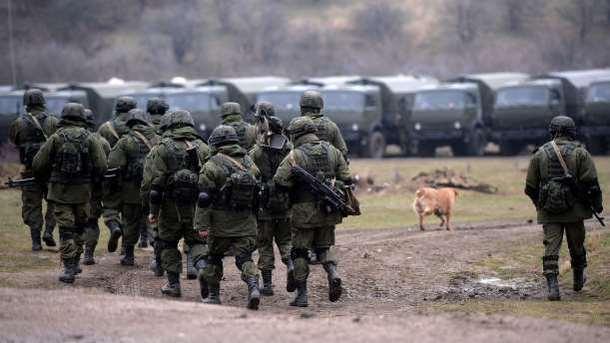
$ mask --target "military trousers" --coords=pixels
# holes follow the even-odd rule
[[[309,252],[312,251],[316,254],[318,261],[322,264],[337,264],[337,260],[335,256],[334,252],[331,248],[335,243],[335,226],[324,226],[315,228],[297,228],[293,229],[292,242],[293,247],[291,254],[294,264],[295,280],[298,282],[305,282],[309,275]]]
[[[129,246],[134,246],[138,241],[141,229],[145,222],[145,215],[143,210],[141,204],[130,204],[124,203],[122,207],[123,233],[123,241],[124,245]]]
[[[584,245],[586,233],[583,221],[568,223],[551,223],[543,224],[544,238],[543,242],[545,249],[543,260],[543,274],[557,274],[559,271],[559,255],[564,233],[565,233],[571,258],[571,262],[572,268],[582,268],[586,267],[586,251]]]
[[[56,224],[54,214],[53,203],[47,202],[46,212],[43,217],[43,199],[45,199],[46,191],[46,187],[41,186],[36,184],[37,185],[30,185],[22,188],[22,218],[25,224],[32,229],[36,229],[41,230],[45,227],[53,228]]]
[[[286,264],[290,258],[291,246],[291,222],[289,218],[277,218],[279,219],[258,220],[257,247],[259,256],[258,263],[258,268],[261,270],[273,270],[275,267],[275,262],[274,249],[273,245],[274,241],[277,246],[283,263]]]
[[[62,260],[67,260],[80,257],[83,251],[83,237],[89,216],[90,210],[90,203],[76,204],[70,204],[54,203],[54,214],[59,228],[60,242],[60,247],[59,249]]]
[[[96,246],[99,240],[100,232],[98,221],[102,214],[102,206],[101,193],[98,191],[92,191],[92,197],[90,203],[90,210],[89,217],[87,225],[85,229],[85,234],[84,238],[85,244],[89,246]]]
[[[256,237],[252,236],[238,237],[215,237],[212,235],[208,237],[209,254],[207,259],[208,264],[203,271],[203,275],[208,284],[214,286],[218,286],[223,276],[223,258],[227,252],[233,250],[235,257],[235,263],[237,267],[241,272],[241,277],[244,281],[250,277],[254,277],[258,278],[258,270],[252,259],[252,254],[256,248]]]

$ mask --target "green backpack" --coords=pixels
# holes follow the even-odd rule
[[[566,164],[556,143],[553,140],[551,143],[552,149],[560,164],[563,171],[563,176],[552,176],[542,185],[540,193],[539,204],[542,210],[551,214],[559,214],[564,213],[572,209],[576,201],[573,189],[575,184],[575,181]],[[553,156],[549,152],[549,157]],[[551,158],[551,163],[554,161]],[[556,173],[551,173],[552,175]]]

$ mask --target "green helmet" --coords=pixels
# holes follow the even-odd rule
[[[137,104],[134,98],[127,96],[123,96],[118,98],[116,102],[115,109],[116,113],[126,113],[133,109],[137,107]]]
[[[305,134],[311,133],[315,133],[317,130],[315,124],[311,118],[304,116],[300,117],[297,117],[291,120],[287,129],[287,131],[294,139],[299,137]]]
[[[571,136],[575,134],[576,127],[575,123],[573,119],[567,116],[560,115],[553,118],[549,125],[549,132],[553,137],[565,134]]]
[[[236,114],[237,115],[241,115],[241,108],[239,104],[235,102],[226,102],[222,104],[220,109],[221,117],[224,117],[223,118],[227,116]]]
[[[34,89],[29,89],[24,92],[23,97],[23,105],[27,107],[34,106],[44,106],[46,102],[42,91],[38,89],[32,88]]]
[[[126,124],[129,128],[137,124],[141,124],[148,125],[149,123],[149,118],[148,114],[144,111],[140,109],[135,108],[135,109],[130,110],[127,115]]]
[[[254,114],[258,117],[268,117],[275,116],[275,112],[274,107],[270,102],[265,101],[261,101],[257,103],[256,108],[256,114]]]
[[[305,91],[301,97],[300,102],[300,107],[303,108],[312,108],[321,110],[324,106],[324,102],[322,97],[320,93],[316,91],[312,90],[307,90],[309,91]]]
[[[167,130],[171,128],[176,128],[180,127],[189,126],[194,127],[195,124],[191,115],[188,111],[184,110],[176,110],[165,114],[161,119],[160,126],[160,130]]]
[[[66,103],[63,108],[61,118],[64,119],[75,119],[80,120],[85,122],[87,121],[85,111],[85,109],[83,105],[78,103],[74,103],[70,102],[71,103]]]
[[[91,109],[85,108],[84,110],[84,114],[86,122],[89,127],[89,128],[93,130],[95,126],[95,118],[93,113]]]
[[[208,140],[208,144],[214,148],[217,148],[224,145],[233,144],[239,144],[239,139],[235,130],[232,126],[224,125],[220,125],[214,129],[211,134]]]
[[[160,98],[152,98],[147,101],[147,112],[152,115],[162,115],[166,113],[169,108],[169,106],[166,101]]]

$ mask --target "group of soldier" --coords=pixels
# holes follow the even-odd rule
[[[101,217],[109,230],[108,251],[115,252],[121,244],[121,265],[134,266],[136,244],[146,245],[151,237],[154,254],[150,266],[156,276],[166,275],[168,281],[161,289],[162,295],[181,297],[182,255],[178,247],[180,240],[186,253],[187,278],[199,280],[201,299],[206,303],[219,304],[224,257],[232,255],[248,290],[247,308],[258,309],[261,295],[273,295],[274,240],[287,270],[286,290],[297,293],[290,306],[308,307],[307,284],[310,260],[314,255],[328,275],[328,297],[333,303],[342,296],[342,281],[337,272],[337,260],[331,248],[335,243],[335,227],[346,214],[329,205],[293,171],[297,167],[337,190],[348,189],[352,182],[346,158],[347,148],[337,126],[321,113],[324,101],[318,92],[308,91],[303,94],[300,103],[301,115],[293,119],[285,130],[281,120],[274,116],[273,104],[262,102],[256,105],[256,125],[243,121],[240,104],[228,102],[221,105],[222,124],[214,129],[206,143],[200,136],[188,111],[172,109],[160,98],[149,99],[146,111],[139,109],[133,97],[117,98],[114,118],[100,126],[96,133],[94,114],[79,103],[66,103],[59,119],[46,112],[43,93],[33,88],[24,93],[25,113],[12,124],[10,138],[19,150],[24,178],[33,178],[33,182],[22,187],[23,219],[31,231],[32,250],[42,250],[40,235],[47,246],[56,246],[52,231],[56,224],[59,229],[59,248],[63,269],[58,281],[72,284],[81,271],[80,262],[84,252],[83,265],[95,264],[94,254],[100,234],[98,222]],[[47,212],[43,219],[42,204],[46,198]],[[253,253],[258,249],[258,265],[253,262]],[[259,287],[259,270],[264,284]]]

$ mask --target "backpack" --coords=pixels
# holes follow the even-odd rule
[[[168,149],[168,159],[167,164],[171,169],[171,173],[168,179],[167,187],[170,197],[174,199],[177,204],[181,206],[188,205],[194,205],[198,196],[198,176],[200,165],[197,146],[187,141],[183,141],[187,145],[186,149],[177,142],[171,139],[166,139],[163,143]]]
[[[123,174],[123,180],[132,182],[135,184],[141,184],[143,177],[144,160],[152,147],[151,143],[140,133],[134,130],[131,142],[130,149],[127,156],[128,164]]]
[[[218,152],[212,159],[217,164],[223,166],[228,175],[224,184],[220,188],[218,204],[222,209],[236,211],[252,210],[255,206],[255,202],[258,191],[258,182],[253,174],[241,163],[229,156]]]
[[[57,134],[62,139],[62,143],[56,152],[50,181],[53,182],[67,184],[81,184],[91,182],[91,169],[89,151],[89,132],[83,129],[75,131],[76,130],[63,131]]]
[[[549,158],[549,178],[542,185],[539,197],[539,205],[542,210],[551,214],[560,214],[572,209],[576,201],[574,190],[575,181],[566,164],[556,143],[553,141],[550,143],[551,149],[544,150]],[[556,163],[558,162],[561,165],[562,175],[558,175]],[[553,154],[550,153],[552,148]]]
[[[33,115],[28,113],[23,116],[23,121],[25,124],[23,138],[26,142],[19,146],[20,162],[28,168],[31,168],[34,157],[40,149],[43,144],[47,139],[47,135],[42,126],[46,121],[47,117],[46,115],[43,116],[42,123]]]

